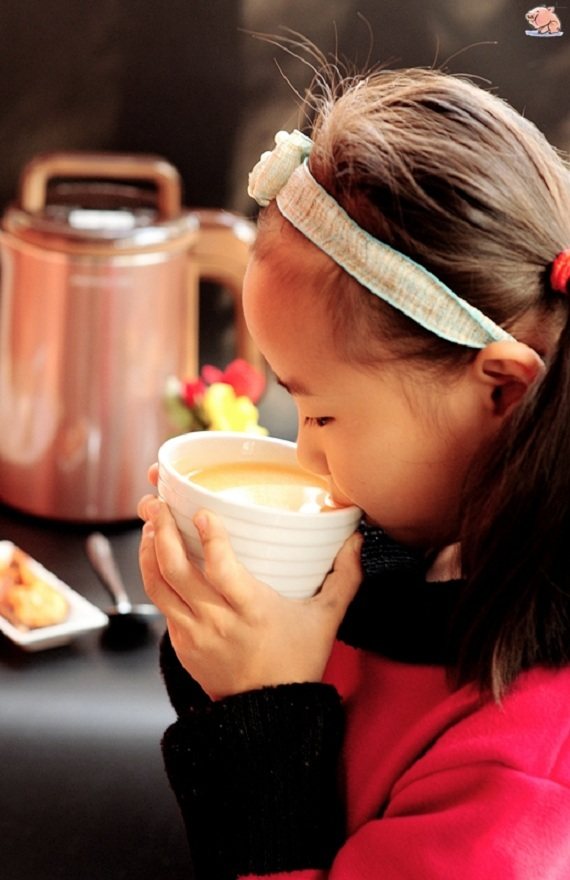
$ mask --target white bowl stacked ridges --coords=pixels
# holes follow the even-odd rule
[[[200,566],[203,562],[202,548],[192,519],[199,510],[207,509],[217,514],[227,530],[232,547],[239,560],[254,576],[290,598],[305,598],[313,595],[321,585],[344,541],[356,529],[360,516],[360,510],[353,506],[312,513],[290,511],[231,501],[188,480],[187,475],[190,471],[227,462],[268,462],[289,465],[296,465],[296,445],[289,441],[234,432],[193,432],[172,438],[161,446],[158,456],[159,470],[158,493],[169,507],[183,538],[188,555]]]

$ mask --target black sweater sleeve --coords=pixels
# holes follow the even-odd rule
[[[233,880],[237,876],[329,867],[345,838],[344,797],[339,788],[341,754],[344,736],[344,709],[336,688],[320,683],[290,684],[256,690],[212,702],[180,665],[167,637],[163,643],[161,657],[164,680],[179,720],[164,733],[163,752],[167,773],[184,817],[197,880]],[[434,602],[434,585],[425,586],[423,576],[424,561],[395,543],[380,529],[361,524],[365,544],[361,553],[365,579],[340,628],[339,638],[354,646],[413,662],[441,662],[444,632],[424,643],[423,632],[434,633],[429,612],[433,605],[439,614],[445,596]],[[437,648],[437,657],[433,657],[433,643]]]
[[[170,696],[180,718],[165,732],[162,745],[166,770],[185,822],[196,880],[231,880],[241,874],[259,874],[313,867],[328,868],[344,837],[344,818],[341,798],[337,789],[344,720],[340,697],[332,686],[321,684],[290,684],[248,692],[212,702],[179,664],[166,638],[162,650],[163,673]]]

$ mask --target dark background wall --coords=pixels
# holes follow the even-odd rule
[[[278,49],[251,37],[250,31],[279,34],[281,25],[303,33],[326,51],[338,50],[357,63],[386,61],[392,66],[442,64],[448,59],[449,70],[477,75],[547,132],[551,140],[562,148],[570,148],[570,5],[556,8],[568,32],[555,40],[525,37],[527,0],[248,0],[1,0],[0,15],[0,208],[15,196],[20,167],[39,151],[58,149],[150,151],[162,154],[176,165],[184,178],[186,204],[222,206],[252,211],[245,193],[245,174],[260,151],[266,147],[275,129],[297,122],[294,95],[278,70],[274,58],[301,91],[310,79],[307,68]]]

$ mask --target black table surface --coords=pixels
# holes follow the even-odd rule
[[[18,648],[0,633],[0,877],[7,880],[193,880],[183,823],[163,768],[160,746],[161,735],[175,717],[161,680],[158,665],[158,644],[165,627],[162,619],[153,624],[144,641],[127,646],[108,640],[108,632],[85,634],[68,645],[31,653]],[[146,600],[137,561],[141,522],[136,521],[107,525],[74,525],[31,517],[0,504],[0,539],[14,542],[90,602],[104,609],[110,601],[86,557],[85,540],[91,530],[102,531],[110,540],[132,601]],[[260,423],[267,426],[273,436],[295,439],[296,409],[284,389],[271,380],[260,406]]]
[[[32,653],[15,646],[5,637],[0,635],[0,874],[6,880],[176,880],[192,876],[182,821],[164,772],[160,750],[161,735],[174,718],[158,669],[158,644],[164,625],[161,619],[152,625],[145,638],[127,645],[110,641],[105,631],[82,635],[70,644]],[[105,608],[109,599],[87,560],[84,540],[93,527],[70,525],[37,519],[0,506],[0,538],[13,541],[96,606]],[[140,523],[132,522],[97,528],[109,537],[133,600],[145,599],[137,561]]]

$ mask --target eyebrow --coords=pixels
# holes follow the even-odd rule
[[[293,396],[312,396],[312,392],[299,380],[293,379],[286,381],[275,375],[277,384],[284,388],[290,394]]]

